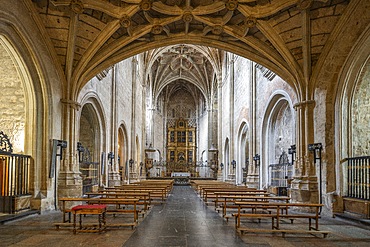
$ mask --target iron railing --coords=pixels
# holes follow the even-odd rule
[[[281,164],[270,164],[268,168],[269,180],[269,186],[284,187],[288,187],[288,179],[291,179],[293,174],[293,165],[290,163],[285,163]]]
[[[6,153],[0,152],[0,191],[2,197],[17,196],[26,195],[30,194],[29,187],[30,176],[30,172],[31,156],[18,154]]]
[[[360,157],[356,157],[348,158],[346,163],[344,163],[345,167],[346,177],[345,196],[353,198],[360,199],[370,200],[370,156],[364,156]]]

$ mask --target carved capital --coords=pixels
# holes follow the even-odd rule
[[[66,99],[61,99],[61,103],[62,103],[76,110],[79,110],[81,106],[82,105],[77,102],[72,100]]]
[[[305,101],[302,101],[298,103],[297,103],[293,106],[295,110],[300,109],[307,107],[315,107],[316,102],[314,101],[316,100],[309,100]]]

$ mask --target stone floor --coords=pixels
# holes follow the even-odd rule
[[[296,246],[370,246],[370,226],[363,224],[339,218],[323,217],[320,221],[321,230],[326,230],[331,232],[325,239],[320,235],[299,234],[295,235],[289,234],[284,238],[279,234],[257,234],[249,233],[241,235],[235,231],[233,220],[228,223],[210,206],[206,206],[189,186],[175,186],[166,203],[162,205],[155,205],[147,216],[140,218],[139,225],[133,230],[129,228],[111,228],[102,233],[81,233],[73,234],[70,228],[55,229],[52,223],[60,221],[62,216],[60,212],[50,212],[40,215],[36,214],[15,220],[6,222],[0,225],[0,246],[50,246],[54,247],[85,246],[92,247],[97,246],[102,247],[107,246],[111,247],[120,246],[128,247],[135,246],[197,246],[201,247],[216,246],[281,246],[285,247]],[[269,222],[242,222],[249,227],[269,227]],[[306,226],[306,222],[294,221],[293,227],[301,228]],[[109,216],[108,221],[120,222],[128,219]]]

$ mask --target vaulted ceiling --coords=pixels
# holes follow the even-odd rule
[[[180,89],[185,90],[193,96],[195,101],[198,101],[199,97],[207,101],[217,93],[217,81],[216,77],[220,72],[219,56],[220,54],[218,50],[213,48],[191,45],[180,44],[178,45],[168,46],[151,50],[145,53],[147,62],[147,73],[148,83],[150,90],[149,94],[153,97],[154,103],[164,88],[166,88],[166,97],[170,97],[172,94]],[[198,91],[200,91],[202,95],[199,95]]]
[[[73,84],[72,90],[78,91],[86,81],[109,66],[131,56],[151,49],[185,43],[208,46],[230,51],[255,61],[274,71],[287,81],[299,82],[314,69],[321,56],[331,35],[345,13],[350,1],[344,0],[173,0],[22,0],[27,3],[48,43],[49,49],[67,82]],[[191,56],[184,55],[181,46],[165,48],[154,64],[156,70],[150,77],[166,82],[170,81],[169,75],[175,71],[183,75],[193,73],[193,78],[199,78],[197,82],[200,90],[208,90],[203,84],[214,79],[206,77],[206,70],[212,70],[207,61],[199,57],[199,51],[193,50]],[[154,85],[154,90],[160,90],[166,83]]]

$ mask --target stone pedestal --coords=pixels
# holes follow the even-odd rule
[[[315,203],[319,203],[319,197],[318,184],[317,177],[313,176],[309,177],[297,177],[292,180],[290,192],[292,202],[296,202]]]
[[[119,172],[114,171],[110,171],[109,173],[109,177],[108,186],[111,187],[117,186],[121,185],[121,180]]]
[[[82,181],[82,177],[80,176],[80,172],[76,172],[68,171],[67,172],[63,171],[59,173],[58,180],[58,197],[77,197],[82,195],[82,186],[83,188]]]
[[[259,188],[259,175],[257,174],[248,174],[246,178],[246,186],[249,188]]]

